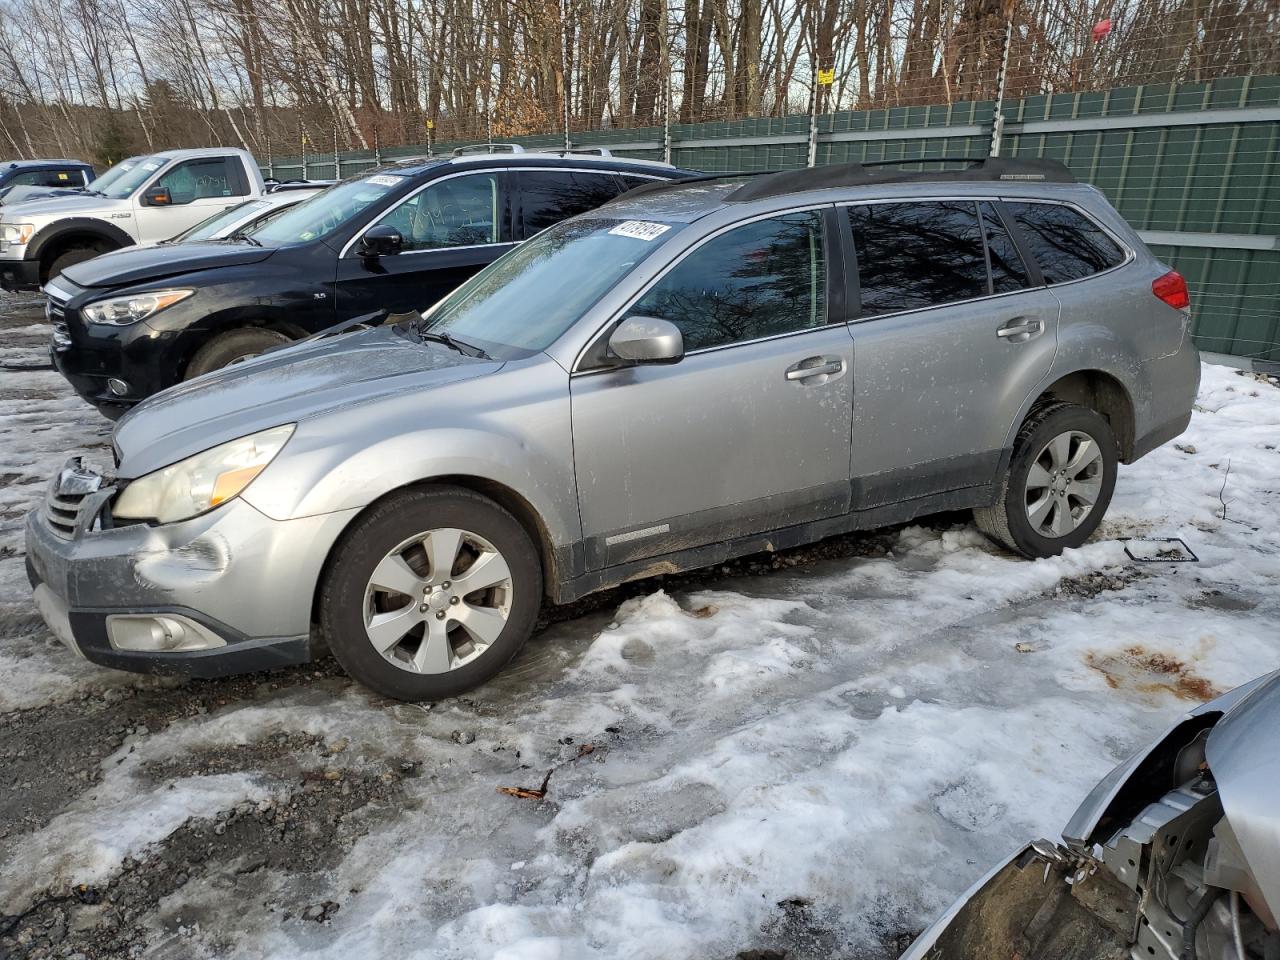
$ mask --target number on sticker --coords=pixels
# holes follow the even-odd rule
[[[612,228],[609,233],[615,235],[624,236],[650,242],[669,230],[670,226],[665,224],[641,221],[625,221]]]

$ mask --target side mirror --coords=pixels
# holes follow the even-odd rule
[[[147,189],[142,198],[145,205],[152,206],[166,206],[172,204],[172,197],[169,188],[157,185]]]
[[[676,363],[684,357],[684,349],[682,333],[676,325],[664,319],[644,316],[632,316],[622,321],[609,337],[609,354],[617,359],[637,363]]]
[[[362,257],[368,259],[399,254],[403,247],[403,237],[399,230],[387,224],[376,224],[367,230],[361,240],[359,247],[359,252]]]

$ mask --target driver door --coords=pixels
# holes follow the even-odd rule
[[[846,325],[840,289],[843,273],[830,262],[834,221],[830,207],[780,214],[733,227],[696,246],[652,285],[624,315],[667,319],[682,330],[686,354],[678,363],[579,370],[571,379],[573,449],[588,569],[595,569],[844,514],[849,508],[853,342]]]
[[[513,246],[507,171],[488,170],[436,178],[366,225],[385,224],[395,227],[404,239],[401,253],[373,258],[362,256],[360,239],[364,231],[347,245],[337,267],[337,319],[382,309],[395,313],[425,310]]]
[[[149,243],[172,238],[214,214],[238,204],[250,193],[239,158],[235,156],[195,158],[173,164],[139,190],[135,196],[135,215],[138,225],[140,242]],[[160,205],[151,204],[143,199],[152,187],[163,187],[169,190],[171,203]]]

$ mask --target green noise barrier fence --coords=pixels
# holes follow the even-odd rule
[[[1016,157],[1047,157],[1063,161],[1079,179],[1097,186],[1138,230],[1157,255],[1184,273],[1192,290],[1195,338],[1200,350],[1252,359],[1265,369],[1280,361],[1280,76],[1246,76],[1195,84],[1153,85],[1005,101],[1000,153]],[[636,129],[604,129],[571,133],[573,148],[603,147],[618,156],[657,161],[668,155],[675,165],[711,172],[794,169],[806,165],[810,139],[810,116],[791,116]],[[987,101],[828,114],[817,117],[816,163],[985,156],[991,150],[995,102]],[[419,144],[369,151],[272,159],[263,172],[275,177],[341,178],[405,157],[427,155],[426,146]],[[502,139],[531,149],[564,147],[564,133]],[[433,144],[432,155],[446,155],[460,143]]]

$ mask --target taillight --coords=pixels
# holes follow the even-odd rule
[[[1152,281],[1152,292],[1159,299],[1173,308],[1183,310],[1188,309],[1190,305],[1189,293],[1185,279],[1176,270],[1172,270]]]

